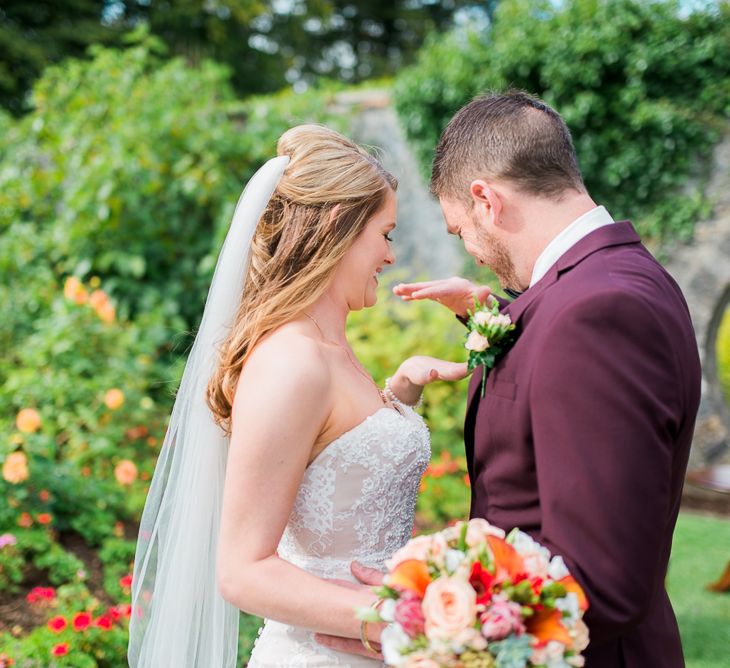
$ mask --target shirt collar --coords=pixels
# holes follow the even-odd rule
[[[615,222],[604,206],[597,206],[579,217],[558,234],[546,247],[538,257],[534,266],[530,283],[530,288],[540,280],[562,255],[583,238],[598,228]]]

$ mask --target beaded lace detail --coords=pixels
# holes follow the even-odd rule
[[[428,431],[421,417],[410,409],[399,404],[398,411],[384,407],[328,445],[307,468],[278,549],[280,557],[320,577],[352,580],[350,562],[356,560],[375,568],[383,569],[385,561],[412,536],[415,505],[420,480],[430,458],[430,441]],[[267,621],[257,643],[249,665],[253,668],[273,666],[374,666],[377,662],[330,651],[314,642],[312,634],[303,629]]]

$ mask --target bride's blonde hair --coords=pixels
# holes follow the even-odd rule
[[[207,401],[217,423],[229,433],[232,402],[240,373],[249,354],[260,340],[274,329],[298,316],[321,297],[326,290],[337,265],[369,220],[384,204],[387,192],[396,189],[397,181],[372,155],[339,133],[319,125],[299,125],[285,132],[278,141],[277,154],[289,156],[290,161],[256,229],[250,251],[250,263],[245,281],[244,290],[231,331],[220,348],[219,364],[207,387]]]

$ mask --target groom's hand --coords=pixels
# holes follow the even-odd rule
[[[447,307],[458,316],[467,317],[467,311],[474,309],[475,298],[484,304],[492,293],[490,286],[479,286],[466,279],[459,277],[450,278],[416,283],[403,283],[396,285],[393,289],[394,294],[401,297],[405,301],[411,301],[425,299],[431,299]]]

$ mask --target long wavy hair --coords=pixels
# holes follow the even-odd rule
[[[217,423],[229,434],[232,403],[239,378],[247,357],[262,338],[283,324],[296,318],[324,294],[339,262],[365,227],[369,219],[383,207],[388,191],[397,189],[397,181],[371,154],[339,133],[319,125],[299,125],[285,132],[278,141],[277,154],[289,156],[290,161],[255,231],[250,251],[250,261],[242,297],[230,332],[219,350],[219,363],[207,387],[206,399]]]

